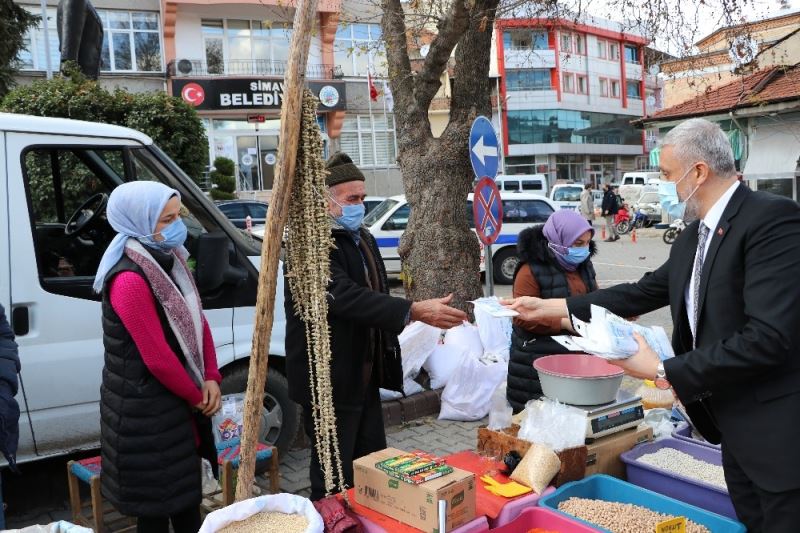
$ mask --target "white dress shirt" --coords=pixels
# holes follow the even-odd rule
[[[717,233],[720,219],[732,196],[739,186],[739,181],[734,179],[733,184],[728,189],[715,203],[708,211],[702,222],[709,230],[708,238],[706,239],[705,246],[702,252],[704,261],[711,242]],[[693,286],[694,288],[695,276],[693,271],[690,281],[685,290],[685,299],[687,310],[687,315],[692,335],[696,338],[695,324],[693,319],[695,306]],[[696,261],[696,254],[692,264]]]

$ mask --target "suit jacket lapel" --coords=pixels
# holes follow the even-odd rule
[[[734,193],[724,211],[716,228],[709,228],[711,235],[711,240],[708,251],[704,260],[700,283],[699,294],[699,300],[696,304],[698,309],[698,328],[705,298],[714,261],[720,246],[727,235],[731,225],[730,220],[737,214],[744,199],[749,191],[746,187],[741,185]]]
[[[694,254],[697,247],[698,237],[697,229],[700,222],[696,222],[688,225],[684,231],[687,235],[685,243],[680,248],[675,250],[670,260],[670,268],[675,270],[670,282],[672,307],[673,312],[674,338],[677,342],[676,353],[684,353],[686,346],[691,347],[692,339],[690,330],[688,329],[687,312],[685,297],[685,290],[690,280],[694,258]]]

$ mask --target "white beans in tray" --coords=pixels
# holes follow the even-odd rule
[[[289,514],[278,512],[260,512],[244,520],[231,523],[218,531],[217,533],[258,533],[269,532],[292,533],[304,533],[308,525],[308,521],[306,517],[296,514]]]
[[[657,524],[675,517],[671,515],[661,514],[642,506],[601,500],[572,497],[558,504],[559,510],[596,525],[610,530],[614,533],[653,533]],[[707,528],[687,519],[686,533],[711,533]]]
[[[655,452],[642,455],[636,461],[689,478],[726,490],[727,488],[722,467],[695,458],[687,453],[672,448],[664,447]]]

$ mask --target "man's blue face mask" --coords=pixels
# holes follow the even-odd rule
[[[360,228],[365,215],[365,207],[363,203],[348,205],[339,204],[336,200],[331,197],[331,201],[338,205],[342,210],[342,215],[335,217],[336,222],[346,229],[351,232],[357,232]]]
[[[684,180],[688,174],[694,167],[694,164],[687,169],[679,180],[672,182],[661,180],[659,184],[659,191],[658,191],[660,203],[663,211],[669,214],[673,218],[683,218],[687,200],[692,198],[699,187],[698,185],[685,200],[680,201],[677,191],[677,184]]]

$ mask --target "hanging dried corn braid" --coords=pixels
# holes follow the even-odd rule
[[[317,443],[317,453],[324,476],[326,490],[329,494],[335,487],[345,495],[343,471],[339,450],[331,380],[331,353],[328,323],[327,287],[330,279],[329,253],[333,243],[331,235],[331,221],[327,210],[325,177],[327,173],[322,155],[322,142],[316,118],[317,99],[310,91],[304,90],[301,124],[301,140],[298,148],[296,169],[290,204],[287,241],[287,278],[297,312],[305,324],[311,387],[312,412]]]

